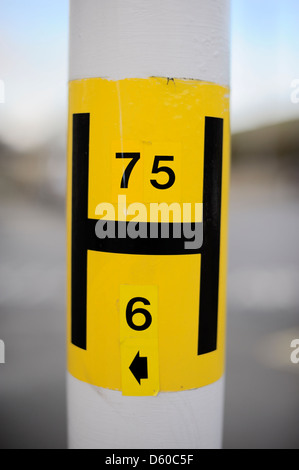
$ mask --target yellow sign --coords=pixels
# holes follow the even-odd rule
[[[69,106],[68,181],[68,369],[77,379],[102,387],[121,391],[125,395],[155,395],[160,392],[185,390],[205,386],[219,379],[224,370],[227,225],[229,170],[229,92],[227,88],[206,82],[158,78],[112,81],[101,79],[78,80],[70,83]]]

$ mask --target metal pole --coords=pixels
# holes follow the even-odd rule
[[[228,160],[229,11],[229,0],[70,0],[70,115],[68,205],[69,289],[69,320],[68,427],[70,448],[88,448],[201,449],[221,447],[224,391],[224,367],[226,239]],[[84,219],[96,219],[96,205],[109,200],[112,190],[118,186],[120,195],[126,195],[136,181],[136,193],[145,198],[139,202],[161,202],[167,192],[166,202],[188,203],[188,187],[196,186],[196,180],[203,195],[203,220],[197,220],[203,229],[203,246],[192,254],[180,252],[176,258],[173,253],[158,255],[155,250],[145,256],[125,248],[105,248],[104,254],[97,250],[97,241],[85,246],[88,229]],[[192,343],[194,333],[194,359],[180,363],[181,352],[170,353],[166,350],[167,318],[169,318],[169,346]],[[206,220],[210,205],[217,205],[219,229],[216,233]],[[164,312],[167,299],[172,297],[186,309],[178,313]],[[188,145],[195,156],[188,174],[184,165],[189,157]],[[124,171],[132,161],[130,173],[120,179],[119,166],[121,157]],[[211,162],[222,150],[223,160],[219,162],[217,174]],[[194,326],[188,330],[188,315],[194,306]],[[174,135],[172,127],[181,119],[183,130]],[[166,362],[175,356],[175,363],[169,365],[172,375],[168,380]],[[76,161],[89,153],[89,167]],[[105,322],[97,318],[109,315],[107,330],[103,332]],[[180,289],[190,291],[190,296],[185,299],[178,286],[185,283]],[[110,162],[101,167],[105,154],[111,154]],[[195,121],[199,113],[204,113],[192,129],[193,111]],[[81,183],[84,178],[87,183],[86,198]],[[106,301],[112,312],[102,311]],[[165,277],[169,275],[175,278],[166,285]],[[125,333],[130,325],[133,340]],[[109,292],[116,293],[110,305]],[[163,130],[168,117],[172,123]],[[126,363],[129,350],[133,360]],[[156,107],[156,115],[151,115],[151,107]],[[117,201],[111,197],[111,203],[117,208]],[[112,134],[117,126],[119,138]],[[136,309],[143,310],[138,320]],[[81,295],[82,286],[86,289],[85,297]],[[192,180],[198,166],[198,178]],[[180,327],[180,315],[186,318]],[[119,340],[109,339],[110,332]],[[100,194],[99,185],[107,191]]]

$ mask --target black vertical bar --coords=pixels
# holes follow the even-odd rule
[[[206,117],[205,122],[204,177],[203,200],[203,243],[201,261],[200,307],[199,320],[198,355],[207,354],[217,349],[218,309],[219,275],[220,247],[221,205],[222,173],[223,133],[223,118]]]
[[[72,257],[71,280],[71,340],[74,345],[82,349],[86,350],[87,344],[86,330],[87,324],[86,305],[87,293],[87,229],[88,207],[88,187],[89,153],[90,115],[87,113],[73,115],[73,142],[72,165],[73,170],[72,177]]]

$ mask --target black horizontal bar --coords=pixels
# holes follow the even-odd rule
[[[203,223],[161,223],[114,221],[108,221],[89,219],[87,221],[87,250],[115,253],[146,255],[166,255],[193,254],[200,253],[203,240]],[[106,238],[99,238],[99,235],[104,235],[107,233]]]

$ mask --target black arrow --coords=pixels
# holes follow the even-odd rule
[[[139,350],[129,368],[132,373],[140,385],[141,385],[141,379],[147,379],[148,377],[148,362],[147,357],[140,357],[140,353]]]

